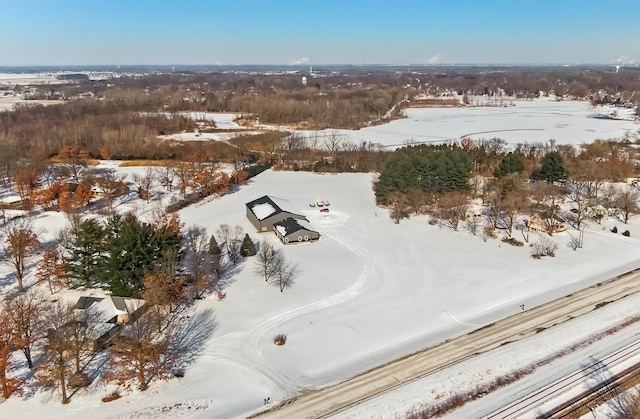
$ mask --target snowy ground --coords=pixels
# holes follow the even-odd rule
[[[353,142],[358,144],[364,141],[378,143],[390,148],[399,147],[411,142],[446,142],[467,137],[476,140],[499,137],[512,145],[527,142],[538,142],[543,143],[553,139],[559,144],[569,144],[578,145],[592,142],[597,139],[620,139],[627,135],[634,139],[639,135],[640,123],[636,119],[632,109],[607,107],[599,107],[595,108],[585,101],[557,101],[545,98],[536,100],[525,100],[513,101],[514,106],[504,107],[419,108],[410,108],[405,110],[406,118],[393,121],[387,124],[363,128],[359,130],[331,129],[317,131],[307,130],[292,131],[309,138],[315,138],[321,148],[325,138],[335,135],[343,136]],[[197,120],[215,120],[219,129],[241,129],[233,120],[237,114],[187,112],[183,113]],[[187,132],[181,139],[202,140],[205,134],[199,137]],[[264,129],[286,130],[285,128],[271,125],[259,125]],[[618,120],[603,117],[616,110]]]
[[[529,101],[514,101],[514,107],[417,108],[411,108],[404,111],[407,118],[393,121],[387,124],[364,128],[358,131],[346,130],[300,131],[307,137],[317,137],[320,141],[334,133],[345,136],[355,143],[364,141],[378,143],[388,147],[402,146],[408,142],[444,142],[468,137],[477,140],[498,137],[513,145],[526,142],[546,142],[553,138],[559,144],[569,144],[578,145],[591,142],[597,139],[620,139],[626,134],[637,135],[640,125],[638,121],[606,119],[602,117],[602,109],[595,109],[588,102],[574,101],[550,101],[546,99]],[[629,117],[629,109],[619,109],[620,116]]]
[[[640,231],[636,223],[630,226],[631,238],[612,233],[595,224],[586,231],[584,249],[574,252],[566,247],[567,232],[553,237],[560,245],[556,258],[531,259],[529,247],[515,248],[490,239],[486,244],[478,237],[429,225],[424,217],[416,217],[395,226],[385,211],[375,207],[370,174],[326,175],[267,171],[234,193],[181,211],[182,220],[188,225],[199,224],[213,233],[220,224],[239,224],[257,240],[264,237],[281,246],[272,234],[257,235],[246,219],[244,204],[266,193],[291,203],[287,209],[307,214],[312,226],[322,234],[319,242],[284,247],[286,258],[298,264],[299,273],[293,286],[282,294],[253,273],[251,259],[240,265],[227,288],[225,301],[210,298],[200,303],[194,315],[212,309],[211,336],[197,362],[188,369],[183,379],[154,384],[143,394],[135,393],[105,405],[99,399],[113,388],[98,387],[75,395],[70,406],[60,406],[43,393],[25,399],[14,398],[0,405],[0,413],[36,415],[46,408],[48,416],[79,417],[152,416],[164,407],[178,416],[239,417],[261,408],[266,397],[274,401],[288,397],[303,388],[316,388],[331,384],[385,362],[520,310],[519,304],[534,305],[640,265],[636,236]],[[36,223],[51,236],[64,221],[62,214],[49,213],[39,216]],[[307,206],[319,198],[332,202],[328,215]],[[285,346],[274,346],[272,338],[280,332],[289,335]]]
[[[263,407],[265,397],[274,402],[291,396],[301,389],[322,387],[340,381],[375,366],[519,311],[521,303],[530,307],[639,266],[640,258],[637,248],[640,229],[636,218],[627,227],[610,217],[601,224],[588,224],[583,248],[575,252],[568,248],[569,232],[553,236],[559,245],[556,258],[531,259],[529,247],[515,248],[495,240],[484,241],[465,231],[456,232],[429,225],[425,217],[415,217],[395,226],[386,211],[376,207],[372,190],[373,174],[349,174],[331,175],[267,171],[233,193],[185,209],[179,214],[187,225],[198,224],[213,234],[220,224],[241,225],[256,241],[265,238],[282,247],[273,234],[257,234],[246,218],[244,204],[267,193],[289,204],[285,209],[305,214],[321,236],[319,242],[284,246],[285,257],[300,268],[291,288],[281,293],[253,273],[253,260],[246,260],[233,269],[223,302],[213,297],[200,302],[191,318],[201,320],[208,337],[201,354],[182,379],[153,383],[145,393],[128,393],[121,399],[105,404],[99,400],[114,388],[100,383],[74,395],[70,404],[62,407],[49,393],[31,394],[24,398],[13,398],[0,405],[0,416],[95,418],[110,417],[242,417]],[[410,118],[375,128],[368,141],[402,142],[401,138],[442,124],[442,138],[458,137],[492,125],[483,118],[508,120],[514,108],[452,109],[469,113],[467,122],[444,118],[448,109],[409,109]],[[587,118],[588,106],[574,102],[547,103],[542,111],[538,102],[525,102],[514,109],[530,108],[531,115],[539,114],[539,125],[552,118],[550,109],[558,109],[559,119],[572,124],[557,141],[577,144],[587,141],[580,130],[592,122],[609,138],[621,135],[617,127],[627,126],[637,130],[636,123]],[[35,222],[45,240],[52,239],[67,220],[61,213],[39,214]],[[117,208],[122,212],[132,210],[147,218],[158,202],[144,203],[132,197]],[[329,214],[308,206],[319,199],[331,202]],[[285,346],[275,346],[271,339],[280,332],[289,335]],[[630,230],[631,238],[609,232],[611,226]],[[3,265],[0,275],[3,285],[11,279],[10,269]],[[474,111],[484,116],[475,129],[471,123]],[[142,173],[143,168],[118,168],[119,173]],[[522,114],[515,117],[521,129],[529,118]],[[371,415],[385,415],[389,412],[372,410]]]
[[[24,100],[20,94],[16,96],[0,96],[0,111],[9,111],[15,108],[16,103],[17,104],[34,106],[37,105],[44,105],[44,106],[64,103],[64,101],[58,100]]]

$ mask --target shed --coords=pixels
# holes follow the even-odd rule
[[[246,204],[246,213],[247,217],[252,224],[256,228],[258,232],[274,231],[274,224],[287,218],[302,220],[307,221],[303,215],[298,214],[283,210],[275,201],[272,197],[265,195]]]
[[[283,243],[287,244],[299,242],[319,240],[320,235],[319,233],[308,228],[298,220],[290,217],[274,223],[273,230],[276,235]]]

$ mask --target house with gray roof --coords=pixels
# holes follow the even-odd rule
[[[247,217],[252,224],[256,228],[258,232],[262,232],[273,231],[273,224],[284,219],[289,218],[297,219],[306,221],[306,218],[302,215],[283,210],[278,204],[275,199],[269,196],[265,195],[246,204],[246,213]]]
[[[248,219],[258,232],[264,232],[273,231],[280,240],[285,244],[298,242],[318,240],[320,236],[318,232],[312,230],[307,226],[308,220],[302,215],[287,211],[282,208],[287,202],[265,195],[246,204],[246,214]]]
[[[275,234],[283,243],[287,244],[299,242],[318,240],[320,236],[319,233],[308,228],[302,224],[307,224],[303,221],[300,221],[293,218],[286,218],[273,224],[274,229],[273,230]]]

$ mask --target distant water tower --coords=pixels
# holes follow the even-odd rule
[[[312,66],[310,66],[309,74],[312,75],[313,73]]]
[[[304,76],[303,76],[301,81],[303,86],[307,86],[307,78]]]

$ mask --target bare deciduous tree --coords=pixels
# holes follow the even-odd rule
[[[278,250],[274,254],[271,267],[272,271],[271,283],[279,287],[280,292],[283,292],[285,288],[290,287],[298,271],[297,265],[293,265],[287,261],[282,251]]]
[[[406,194],[399,192],[393,192],[389,194],[388,201],[391,207],[390,212],[390,216],[393,220],[395,224],[399,224],[400,220],[409,216],[408,205],[408,199]]]
[[[97,176],[95,180],[103,195],[107,201],[109,210],[113,209],[113,203],[117,197],[124,195],[128,193],[128,189],[124,182],[125,176],[117,176],[114,171],[107,171]]]
[[[336,158],[337,154],[345,148],[349,142],[348,137],[335,131],[331,131],[324,139],[324,146],[329,153],[332,160],[332,164],[337,165]]]
[[[192,168],[192,164],[187,162],[180,162],[171,168],[173,172],[173,176],[178,180],[178,186],[180,190],[183,199],[186,195],[186,190],[187,186],[191,184]]]
[[[71,343],[69,337],[69,329],[76,320],[74,315],[73,306],[67,305],[60,302],[52,306],[44,319],[44,326],[47,332],[47,343],[45,346],[45,363],[38,368],[38,379],[43,385],[52,387],[59,386],[61,394],[61,401],[64,405],[69,402],[67,391],[68,376],[70,372],[69,362],[71,358]]]
[[[416,215],[424,214],[427,206],[429,204],[430,198],[429,194],[428,194],[420,188],[412,188],[408,190],[406,195],[407,199],[407,205],[413,212]]]
[[[465,221],[464,225],[467,230],[475,236],[477,234],[478,228],[482,225],[481,221],[481,217],[474,214],[469,214],[469,215]]]
[[[175,173],[172,167],[166,162],[159,170],[159,180],[162,186],[166,188],[167,192],[170,192],[172,188],[175,176]]]
[[[138,185],[138,195],[143,199],[147,201],[152,197],[151,193],[151,189],[156,181],[158,177],[157,170],[153,167],[146,167],[143,175],[134,175],[133,178],[134,182]]]
[[[203,227],[195,226],[191,226],[184,232],[183,239],[185,246],[185,253],[183,263],[190,277],[190,281],[194,289],[196,298],[201,298],[205,292],[214,288],[217,282],[218,276],[218,272],[216,265],[217,256],[209,252],[210,244],[210,239]]]
[[[265,282],[267,282],[272,278],[274,274],[274,270],[273,265],[276,252],[272,243],[267,239],[263,239],[260,243],[259,248],[256,254],[255,263],[255,268],[254,272],[261,276],[265,279]]]
[[[573,207],[570,211],[569,219],[573,222],[575,228],[579,230],[581,227],[581,225],[584,221],[589,215],[589,213],[587,209],[590,205],[590,201],[587,197],[586,193],[583,193],[584,189],[579,187],[574,187],[569,194],[569,199],[573,202]]]
[[[237,225],[234,228],[226,224],[222,224],[216,233],[218,239],[225,248],[225,252],[228,258],[233,264],[237,263],[241,256],[241,249],[242,239],[244,235],[244,232],[241,226]]]
[[[631,216],[638,213],[639,209],[638,200],[640,198],[640,194],[637,190],[626,187],[625,188],[617,191],[614,196],[614,202],[616,207],[622,216],[623,221],[626,225]]]
[[[465,218],[468,206],[468,199],[465,194],[458,192],[448,192],[439,197],[437,204],[439,217],[451,228],[455,231],[457,231],[459,222]]]

